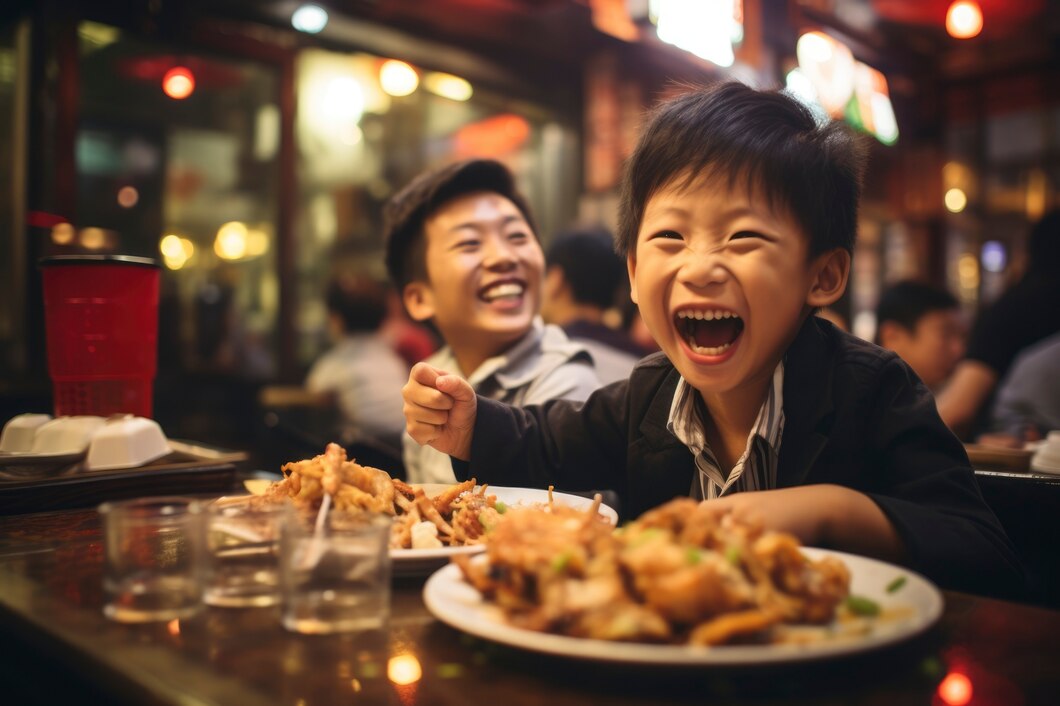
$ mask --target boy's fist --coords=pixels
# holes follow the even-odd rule
[[[462,460],[469,460],[471,443],[477,407],[476,395],[469,383],[461,377],[443,371],[421,362],[416,364],[411,370],[408,382],[402,389],[407,430],[412,438],[421,445],[427,444],[444,453]]]

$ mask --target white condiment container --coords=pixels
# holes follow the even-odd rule
[[[37,430],[46,423],[53,419],[49,414],[27,414],[18,415],[12,418],[6,423],[0,436],[0,452],[11,453],[26,453],[31,451]]]
[[[85,463],[86,470],[107,470],[139,467],[170,453],[169,443],[157,422],[147,418],[126,415],[119,417],[112,417],[93,435]]]
[[[104,426],[105,418],[97,416],[61,416],[45,423],[38,427],[35,433],[31,453],[41,455],[79,454],[84,453],[95,433]]]

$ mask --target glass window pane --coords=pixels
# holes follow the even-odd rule
[[[157,257],[164,263],[160,366],[235,373],[250,377],[272,377],[276,367],[278,287],[275,269],[279,134],[278,81],[276,69],[258,63],[148,43],[105,25],[85,21],[79,27],[82,78],[76,151],[78,180],[77,239],[61,249],[106,251]]]

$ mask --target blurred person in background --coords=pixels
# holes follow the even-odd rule
[[[1026,349],[1018,355],[1011,368],[1000,385],[992,415],[992,433],[980,436],[978,440],[981,444],[1014,448],[1021,448],[1026,442],[1040,440],[1053,430],[1060,430],[1060,333],[1054,335]]]
[[[583,400],[600,385],[585,345],[569,340],[560,327],[545,324],[539,315],[545,260],[526,201],[516,188],[512,174],[501,162],[485,159],[472,159],[447,165],[419,175],[388,202],[385,212],[386,266],[409,314],[415,321],[431,321],[447,345],[426,360],[425,374],[437,375],[441,369],[459,374],[479,395],[521,407],[554,399]],[[406,433],[403,437],[403,459],[409,482],[454,483],[455,479],[450,457],[426,445],[420,446]]]
[[[602,229],[577,229],[558,233],[547,251],[541,313],[545,321],[561,327],[570,339],[583,343],[588,348],[601,383],[605,384],[628,377],[635,363],[643,354],[624,331],[610,327],[604,322],[608,311],[613,309],[626,278],[625,264],[615,252],[611,234]]]
[[[957,299],[947,291],[922,282],[904,281],[889,288],[881,296],[876,310],[877,322],[876,343],[884,348],[894,351],[911,367],[929,389],[937,393],[953,372],[964,352],[965,328]]]
[[[311,367],[304,386],[312,393],[332,393],[343,416],[342,434],[346,444],[355,441],[379,442],[389,449],[399,450],[404,424],[400,391],[407,378],[408,367],[379,331],[387,313],[387,286],[364,275],[339,277],[329,284],[326,293],[329,337],[334,343]]]
[[[965,358],[958,365],[952,380],[938,396],[937,402],[940,415],[950,428],[962,438],[971,439],[984,428],[991,397],[999,381],[1003,379],[1018,354],[1030,346],[1060,331],[1060,210],[1054,210],[1045,215],[1032,229],[1028,243],[1028,263],[1024,275],[991,306],[981,312],[973,328]]]

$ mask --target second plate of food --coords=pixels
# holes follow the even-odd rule
[[[447,563],[452,556],[463,554],[474,554],[482,552],[485,548],[481,543],[476,545],[448,546],[431,549],[407,549],[395,548],[391,550],[392,570],[395,576],[408,576],[425,575],[432,572]],[[545,490],[494,486],[490,485],[486,490],[486,495],[493,495],[508,507],[524,507],[547,506],[549,501],[549,492]],[[586,510],[592,506],[593,499],[575,495],[553,491],[552,496],[553,503],[570,507],[575,509]],[[422,489],[430,498],[452,487],[444,484],[421,484]],[[618,518],[616,510],[601,503],[598,512],[613,524],[617,524]]]

